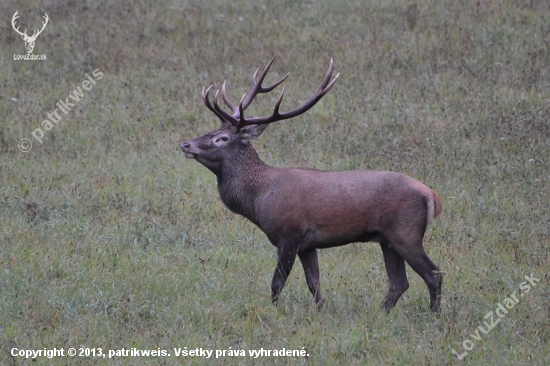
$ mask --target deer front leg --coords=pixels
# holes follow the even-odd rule
[[[324,301],[322,298],[320,287],[319,271],[318,262],[317,250],[313,248],[314,249],[309,249],[302,252],[298,253],[300,259],[304,270],[307,283],[310,291],[314,297],[314,300],[317,306],[318,310],[322,309]]]
[[[277,267],[276,267],[272,282],[272,301],[274,305],[277,305],[279,296],[289,275],[295,260],[297,252],[297,248],[291,244],[290,245],[285,243],[277,246],[278,250],[278,256]]]

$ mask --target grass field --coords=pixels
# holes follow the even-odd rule
[[[0,92],[0,365],[84,364],[435,365],[550,365],[550,279],[549,270],[550,180],[550,5],[543,0],[433,1],[280,1],[97,1],[54,0],[1,2]],[[437,191],[443,199],[443,214],[431,223],[424,242],[428,255],[445,272],[441,317],[430,314],[428,290],[421,278],[408,268],[410,288],[388,316],[380,308],[388,283],[378,244],[355,244],[320,252],[322,286],[326,300],[324,312],[316,312],[299,264],[295,266],[276,309],[270,302],[270,284],[277,252],[255,225],[229,212],[219,200],[214,175],[195,161],[184,159],[179,144],[217,127],[219,122],[201,102],[201,87],[228,79],[228,92],[234,101],[246,91],[254,69],[277,55],[268,82],[290,72],[282,110],[294,108],[317,88],[332,56],[340,76],[332,91],[305,116],[271,126],[254,145],[264,161],[275,166],[301,166],[333,170],[356,169],[396,170],[413,176]],[[13,350],[70,349],[131,350],[168,350],[170,357],[38,357],[35,361],[12,355]],[[36,41],[34,55],[47,54],[47,61],[15,61],[13,54],[25,54],[24,42],[9,24],[17,9],[21,28],[38,28],[45,12],[50,22]],[[176,357],[174,348],[244,351],[247,356]],[[55,124],[41,124],[80,87],[83,95]],[[308,357],[250,357],[247,350],[307,350]],[[252,108],[255,115],[268,114],[277,95],[260,99]],[[21,138],[28,138],[33,147],[25,153],[17,147]],[[525,276],[534,276],[529,293],[525,291]],[[496,326],[485,335],[488,326],[492,312]],[[499,305],[511,304],[505,314]],[[505,300],[517,296],[517,305]]]

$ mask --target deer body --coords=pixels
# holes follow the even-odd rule
[[[272,120],[278,116],[279,99],[273,116],[266,119],[255,118],[253,123],[245,123],[241,115],[253,98],[256,86],[256,93],[270,91],[287,77],[267,89],[260,86],[272,59],[256,83],[256,73],[248,100],[236,107],[229,102],[222,90],[224,101],[234,112],[233,116],[222,114],[215,98],[213,106],[208,99],[208,89],[203,95],[206,105],[223,120],[222,127],[196,139],[182,143],[181,148],[187,157],[196,159],[216,175],[221,199],[230,210],[247,218],[261,229],[278,251],[278,260],[272,283],[272,299],[275,304],[297,256],[302,262],[308,286],[319,308],[323,302],[320,289],[317,249],[335,247],[355,242],[379,242],[383,251],[390,287],[383,305],[388,312],[408,287],[404,264],[405,260],[428,284],[432,310],[439,310],[441,282],[434,273],[439,271],[423,250],[422,239],[430,221],[441,213],[441,201],[436,193],[415,179],[397,172],[360,170],[348,171],[326,171],[304,168],[278,168],[267,165],[259,157],[248,140],[258,137]],[[318,101],[317,96],[328,92],[334,81],[329,84],[332,68],[332,61],[331,68],[317,94],[309,101],[309,108],[298,108],[303,113]]]
[[[335,247],[355,242],[379,241],[381,234],[389,230],[399,221],[412,225],[428,224],[434,214],[436,202],[432,191],[421,183],[405,175],[393,172],[373,171],[325,171],[295,168],[276,168],[265,165],[252,173],[244,167],[242,176],[229,180],[218,175],[218,186],[221,199],[228,208],[255,223],[268,237],[275,246],[280,237],[293,237],[300,241],[299,249]],[[392,197],[392,201],[387,203],[388,194]]]

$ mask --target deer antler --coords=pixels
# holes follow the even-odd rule
[[[202,97],[205,104],[214,114],[224,122],[229,122],[239,130],[246,126],[254,124],[266,124],[291,118],[304,113],[312,107],[331,89],[339,75],[338,73],[331,82],[331,79],[334,66],[332,58],[328,70],[323,82],[312,97],[298,108],[294,110],[283,113],[279,111],[280,106],[284,93],[284,87],[271,115],[266,117],[254,117],[246,119],[244,116],[244,112],[250,105],[257,95],[263,93],[267,93],[271,91],[286,80],[290,74],[285,75],[282,79],[267,87],[262,86],[263,81],[275,58],[273,57],[257,79],[258,67],[254,73],[252,83],[250,89],[242,98],[238,105],[231,103],[226,94],[224,81],[221,91],[222,97],[225,103],[231,110],[232,114],[227,113],[217,104],[219,91],[218,89],[215,94],[213,104],[210,101],[209,97],[210,91],[213,85],[202,91]]]
[[[30,38],[34,38],[36,39],[40,33],[44,30],[49,20],[49,18],[47,14],[45,13],[44,19],[45,17],[45,22],[41,22],[43,23],[43,26],[41,30],[39,31],[35,30],[32,37]]]
[[[21,35],[22,36],[26,38],[28,38],[28,36],[26,33],[27,30],[25,28],[25,32],[23,34],[20,30],[19,32],[19,26],[16,27],[16,23],[15,25],[16,19],[18,19],[19,18],[18,11],[16,11],[12,18],[11,24],[15,31]]]
[[[26,28],[24,32],[19,31],[19,26],[16,27],[16,19],[20,18],[19,17],[18,12],[17,10],[16,12],[12,18],[12,22],[11,23],[14,30],[27,40],[35,40],[38,36],[45,28],[49,20],[49,16],[45,13],[45,22],[42,22],[43,26],[41,30],[39,31],[35,29],[32,36],[28,36],[26,32],[27,30]]]

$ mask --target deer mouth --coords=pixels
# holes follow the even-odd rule
[[[188,158],[193,159],[195,158],[195,154],[188,152],[184,152],[185,157]]]

